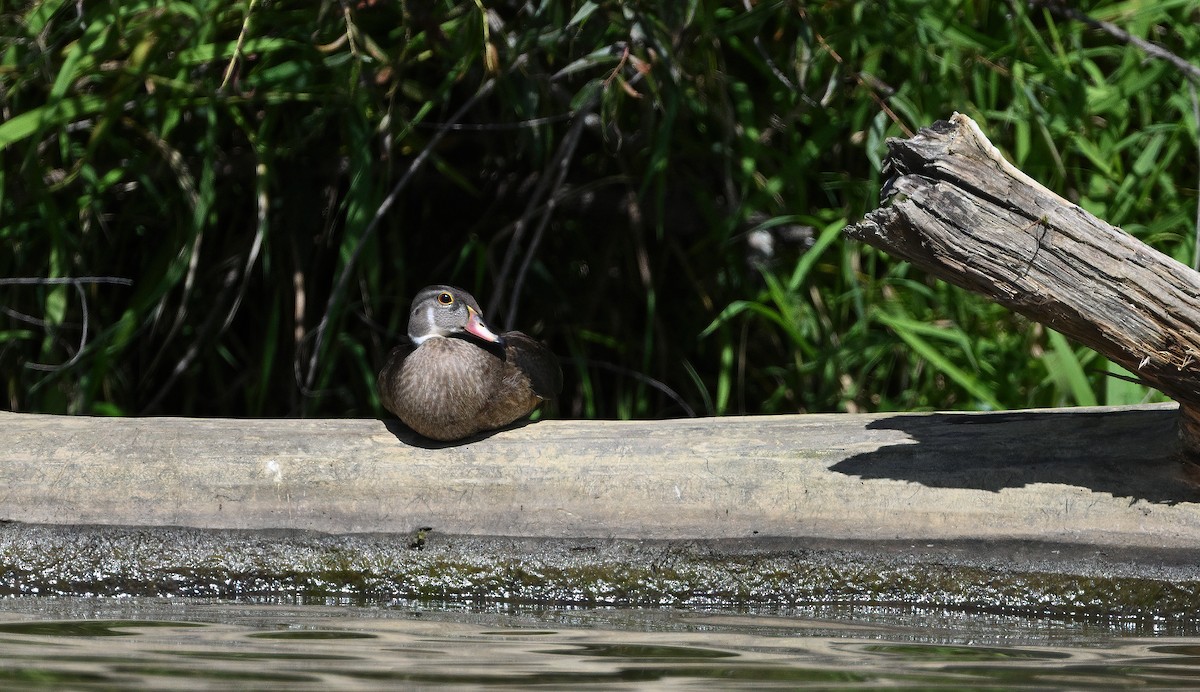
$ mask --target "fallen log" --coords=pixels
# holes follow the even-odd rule
[[[371,420],[247,420],[167,418],[97,418],[0,413],[0,520],[35,524],[176,526],[210,529],[302,529],[332,534],[361,533],[503,536],[541,538],[740,540],[773,537],[873,540],[1044,540],[1079,544],[1178,548],[1200,545],[1200,491],[1183,481],[1173,429],[1177,407],[1171,404],[1121,408],[1063,409],[1031,412],[766,416],[654,421],[542,421],[457,445],[427,444],[398,424]]]
[[[1005,160],[970,118],[957,113],[907,139],[889,139],[884,205],[845,230],[846,234],[910,262],[940,279],[983,295],[1096,350],[1181,404],[1179,433],[1190,460],[1200,458],[1200,275],[1043,187]]]
[[[1114,614],[1192,620],[1200,601],[1200,491],[1181,479],[1173,404],[1134,407],[979,413],[769,416],[641,422],[543,421],[456,445],[430,445],[395,423],[372,420],[262,420],[70,417],[0,412],[0,596],[172,596],[241,599],[369,599],[374,602],[532,603],[727,607],[864,604],[1107,617]]]

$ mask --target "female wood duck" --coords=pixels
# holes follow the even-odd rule
[[[448,441],[460,439],[481,431],[503,427],[531,413],[543,401],[559,393],[563,380],[557,359],[543,344],[516,330],[497,335],[486,326],[479,305],[469,293],[453,286],[435,285],[421,289],[412,302],[408,325],[410,344],[393,348],[376,382],[384,407],[415,431],[433,440]]]

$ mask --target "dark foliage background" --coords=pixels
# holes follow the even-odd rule
[[[840,237],[839,230],[877,205],[885,143],[960,110],[976,119],[1006,155],[1034,178],[1182,261],[1193,261],[1197,168],[1197,104],[1187,66],[1148,56],[1144,46],[1038,3],[961,0],[691,2],[547,1],[187,2],[46,0],[5,5],[0,24],[0,277],[59,280],[0,284],[0,369],[10,410],[104,414],[376,416],[374,373],[404,328],[409,299],[423,284],[452,282],[475,292],[494,327],[519,327],[547,341],[563,360],[567,382],[555,416],[650,417],[761,412],[990,408],[1136,402],[1153,395],[1103,373],[1112,366],[1060,336]],[[1079,9],[1187,61],[1200,49],[1200,10],[1195,2],[1105,2],[1083,2]]]

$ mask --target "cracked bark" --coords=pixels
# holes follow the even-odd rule
[[[846,234],[910,262],[940,279],[986,296],[1101,353],[1180,403],[1180,435],[1190,460],[1200,459],[1200,274],[1052,193],[1005,160],[970,118],[957,113],[907,139],[889,139],[889,156],[883,172],[890,177],[883,191],[884,205],[845,230]]]

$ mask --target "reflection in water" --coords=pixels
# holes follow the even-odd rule
[[[932,610],[824,606],[750,613],[685,610],[579,610],[516,608],[475,611],[410,603],[355,606],[344,604],[256,604],[174,599],[14,599],[0,600],[0,687],[38,685],[75,688],[251,687],[257,689],[307,689],[389,687],[407,683],[456,686],[597,684],[634,688],[667,681],[733,688],[793,687],[805,683],[845,688],[887,685],[914,688],[935,686],[1069,688],[1145,685],[1191,687],[1200,682],[1200,639],[1194,631],[1163,636],[1151,625],[1131,628],[1128,623],[1053,620]]]

